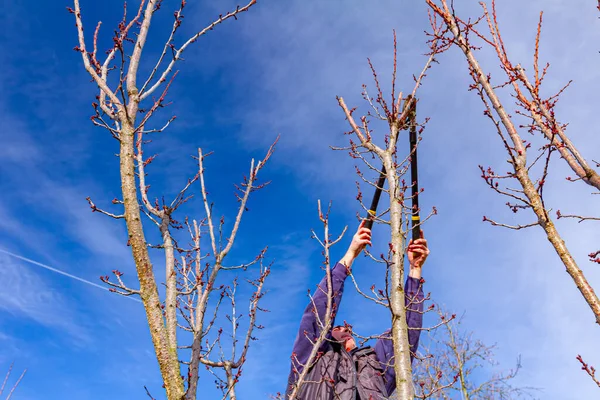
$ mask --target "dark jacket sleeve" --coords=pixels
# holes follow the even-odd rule
[[[319,336],[321,332],[321,327],[317,319],[316,314],[318,314],[319,320],[324,324],[327,305],[327,277],[325,276],[322,280],[313,294],[312,299],[305,309],[300,323],[300,327],[292,351],[292,370],[290,376],[301,373],[310,355],[313,345],[310,341],[315,341]],[[347,269],[343,264],[337,263],[331,272],[333,292],[333,321],[331,327],[335,326],[335,317],[341,301],[344,286],[344,282],[348,274]],[[323,351],[329,344],[326,340],[318,350]],[[328,338],[331,334],[329,331]]]
[[[406,316],[409,329],[408,334],[408,338],[411,354],[411,363],[413,359],[413,353],[417,352],[421,330],[417,328],[422,328],[423,312],[423,302],[424,296],[420,279],[408,277],[405,286],[405,300],[407,307],[407,311]],[[376,341],[375,350],[378,359],[384,371],[384,378],[388,394],[392,394],[396,387],[395,376],[395,370],[393,366],[393,359],[394,353],[392,340],[380,338]],[[386,337],[390,337],[391,330],[388,330],[381,336]]]

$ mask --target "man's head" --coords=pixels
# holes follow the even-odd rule
[[[341,343],[347,351],[351,351],[352,349],[356,348],[356,344],[354,339],[352,335],[352,326],[347,324],[343,325],[337,326],[332,329],[332,338],[336,341]]]

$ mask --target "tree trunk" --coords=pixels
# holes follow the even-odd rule
[[[404,255],[405,251],[404,240],[401,234],[402,214],[402,205],[399,200],[397,172],[393,165],[392,156],[387,153],[384,162],[387,173],[390,195],[391,244],[393,252],[392,256],[390,292],[390,307],[392,315],[392,336],[394,352],[394,366],[396,374],[397,398],[402,400],[414,398],[414,390],[412,380],[412,373],[410,351],[408,339],[408,329],[406,318],[405,294],[403,285],[404,271]]]
[[[552,221],[548,216],[546,211],[543,206],[540,196],[530,178],[525,168],[519,166],[516,170],[516,175],[522,186],[525,194],[532,204],[532,208],[536,215],[541,226],[544,230],[547,236],[548,241],[550,242],[566,268],[567,273],[571,276],[574,282],[595,315],[596,323],[600,325],[600,300],[587,280],[583,273],[570,253],[564,241],[561,237]]]
[[[565,244],[548,215],[543,205],[539,194],[530,178],[526,164],[526,149],[520,136],[510,117],[501,103],[487,77],[484,73],[465,38],[458,27],[456,19],[449,11],[447,5],[443,1],[444,11],[430,0],[426,0],[427,4],[439,15],[443,18],[446,24],[454,36],[457,45],[463,52],[470,67],[476,75],[477,82],[484,90],[493,108],[498,115],[502,124],[508,133],[518,156],[515,156],[512,162],[516,176],[522,186],[523,191],[547,236],[550,242],[566,268],[567,272],[571,277],[595,316],[596,323],[600,324],[600,300],[597,296],[568,250]],[[594,178],[586,171],[588,178]]]
[[[140,296],[144,306],[151,336],[162,376],[166,388],[167,398],[171,400],[180,400],[184,393],[178,358],[176,352],[171,351],[167,337],[160,300],[154,275],[153,268],[148,252],[142,224],[137,193],[134,158],[134,128],[125,115],[121,115],[122,130],[120,137],[120,171],[126,223],[129,239],[140,285]]]
[[[163,239],[163,244],[165,252],[166,268],[166,285],[165,308],[165,313],[167,336],[169,351],[172,357],[177,358],[177,277],[175,269],[175,258],[173,240],[170,232],[169,225],[171,220],[169,215],[164,215],[161,224],[160,228]]]

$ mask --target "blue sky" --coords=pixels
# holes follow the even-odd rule
[[[264,305],[272,311],[260,321],[266,328],[251,351],[239,389],[240,398],[263,398],[282,389],[288,371],[289,355],[307,292],[321,277],[319,247],[310,237],[311,228],[319,229],[316,200],[333,201],[332,231],[356,227],[354,162],[343,153],[330,151],[329,145],[344,145],[347,126],[334,98],[337,94],[365,110],[360,98],[361,83],[372,84],[366,58],[370,56],[384,77],[390,71],[392,29],[397,29],[399,44],[399,80],[402,90],[410,90],[411,76],[422,68],[427,19],[423,2],[381,0],[376,6],[353,0],[346,3],[290,0],[285,2],[263,0],[236,22],[224,24],[188,50],[170,94],[174,103],[161,117],[179,116],[169,132],[156,137],[149,151],[161,153],[149,172],[154,193],[173,195],[196,169],[191,157],[199,146],[216,153],[208,162],[208,184],[219,213],[231,216],[236,206],[232,187],[247,171],[251,157],[260,157],[278,134],[282,134],[276,153],[261,175],[274,183],[253,197],[231,257],[232,261],[250,259],[266,244],[274,264]],[[517,383],[544,388],[542,399],[580,399],[596,397],[598,389],[580,369],[575,357],[580,352],[591,364],[600,365],[599,332],[592,315],[539,228],[515,233],[481,223],[483,215],[506,221],[531,222],[529,215],[513,215],[479,178],[478,163],[503,168],[505,156],[476,96],[466,91],[470,79],[460,54],[454,50],[439,58],[420,93],[419,115],[431,117],[420,152],[423,209],[437,207],[439,214],[425,228],[432,252],[424,273],[435,300],[458,313],[466,312],[465,326],[487,343],[498,343],[497,360],[508,369],[521,353],[523,369]],[[118,267],[132,283],[134,274],[123,225],[91,212],[84,198],[91,196],[98,205],[108,205],[120,192],[116,141],[89,121],[96,91],[73,48],[77,44],[74,23],[63,2],[4,1],[1,16],[0,135],[0,248],[92,281]],[[144,398],[144,384],[161,398],[159,378],[141,305],[0,253],[0,371],[14,361],[17,369],[29,368],[16,399],[82,398],[87,399]],[[574,78],[558,109],[562,120],[569,122],[569,134],[588,159],[595,159],[600,140],[591,127],[597,126],[598,16],[592,1],[530,1],[502,0],[499,11],[510,56],[529,67],[539,9],[545,11],[541,58],[552,63],[547,83],[548,94]],[[570,173],[556,161],[546,200],[555,209],[591,214],[597,210],[587,188],[563,181]],[[559,229],[593,287],[600,288],[600,272],[585,257],[600,241],[598,226],[560,220]],[[386,311],[366,303],[349,289],[338,318],[350,320],[360,332],[375,333],[388,328]],[[105,45],[121,13],[121,1],[83,2],[84,23],[88,30],[102,19]],[[189,4],[182,33],[190,34],[236,3],[224,0],[218,6]],[[168,32],[173,1],[165,1],[149,40],[161,40]],[[354,270],[366,287],[383,279],[379,267],[359,259]],[[473,16],[478,10],[470,2],[456,1],[459,12]],[[487,52],[479,60],[493,71],[498,62]],[[385,231],[375,231],[375,247],[386,247]],[[202,216],[198,201],[184,210],[188,215]],[[332,253],[339,258],[349,242],[350,235]],[[212,379],[203,376],[202,384],[212,396]],[[153,60],[158,47],[149,46],[146,54]]]

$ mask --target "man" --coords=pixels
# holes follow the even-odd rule
[[[364,220],[360,225],[344,257],[336,264],[331,273],[333,292],[333,329],[327,334],[327,338],[320,348],[316,360],[310,368],[298,393],[294,400],[378,400],[387,398],[396,388],[392,340],[379,338],[374,348],[368,347],[358,348],[348,326],[335,326],[335,316],[340,304],[344,287],[344,282],[350,271],[354,261],[366,245],[371,245],[371,230],[364,227]],[[320,335],[327,307],[327,276],[320,283],[302,317],[299,332],[294,344],[292,356],[292,365],[285,398],[290,396],[307,362],[313,347],[312,341]],[[410,243],[407,249],[410,271],[405,286],[407,313],[407,322],[410,329],[408,335],[411,352],[415,352],[418,346],[423,313],[423,295],[421,279],[421,270],[429,253],[426,240],[422,238]],[[389,337],[390,329],[380,336]]]

